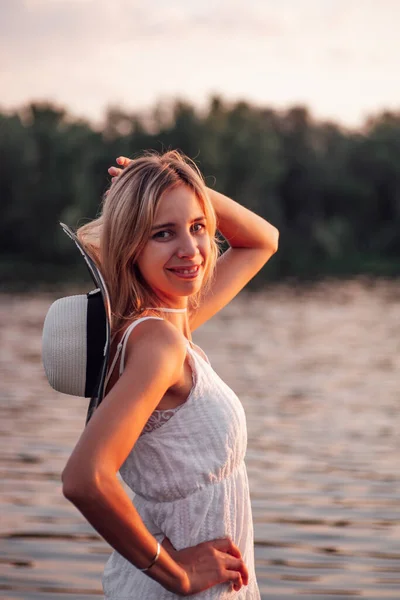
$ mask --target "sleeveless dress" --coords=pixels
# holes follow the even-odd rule
[[[246,419],[242,404],[234,393],[219,377],[205,358],[192,348],[188,339],[187,346],[187,358],[192,371],[193,385],[187,400],[174,411],[154,411],[169,413],[168,418],[152,414],[153,426],[145,427],[132,450],[119,470],[122,479],[134,493],[133,503],[148,530],[161,543],[166,535],[177,550],[222,537],[230,537],[239,548],[249,572],[249,584],[234,592],[230,583],[220,584],[192,596],[200,600],[260,600],[254,565],[253,527],[247,474],[244,461],[247,443]],[[139,570],[114,550],[106,564],[102,580],[105,600],[172,600],[180,597],[164,588]],[[158,317],[144,317],[131,324],[119,346],[121,350],[120,375],[124,367],[123,360],[128,337],[133,328],[145,319]]]

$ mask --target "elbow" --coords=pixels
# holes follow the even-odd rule
[[[272,227],[272,232],[270,228],[268,232],[265,245],[266,250],[269,256],[271,256],[277,252],[279,245],[279,231],[276,227],[272,226],[269,227]]]
[[[272,244],[272,252],[273,254],[277,252],[279,245],[279,231],[278,229],[274,227],[274,230]]]
[[[64,471],[61,478],[62,482],[62,492],[64,497],[70,501],[74,503],[78,500],[78,494],[81,488],[77,480],[72,479],[65,476]]]
[[[72,476],[65,468],[62,474],[61,478],[62,484],[62,492],[65,498],[75,504],[79,502],[79,498],[84,495],[84,488],[87,487],[87,482],[82,481],[80,478]]]
[[[97,497],[100,492],[99,478],[90,473],[72,472],[68,465],[67,466],[62,473],[61,477],[62,485],[62,492],[65,498],[77,506],[88,499]]]

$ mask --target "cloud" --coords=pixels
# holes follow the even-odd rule
[[[49,98],[68,105],[78,112],[97,113],[107,104],[144,105],[162,97],[184,96],[199,103],[211,92],[263,102],[316,101],[326,106],[341,102],[341,110],[345,110],[346,101],[354,107],[367,101],[367,96],[377,98],[378,92],[392,102],[400,100],[399,86],[394,83],[400,49],[396,26],[399,20],[400,6],[395,0],[330,0],[147,0],[2,0],[2,16],[0,20],[0,59],[2,70],[2,104],[15,105],[34,97]]]
[[[8,44],[14,55],[21,56],[21,52],[33,52],[34,56],[41,52],[51,53],[61,47],[65,50],[73,44],[82,49],[97,43],[157,38],[172,41],[175,36],[186,38],[197,32],[208,34],[231,34],[244,35],[249,33],[264,35],[270,35],[280,31],[280,25],[277,19],[250,2],[246,4],[239,0],[207,2],[200,3],[187,0],[155,0],[145,3],[139,0],[57,0],[5,0],[2,4],[2,18],[0,22],[0,38]]]

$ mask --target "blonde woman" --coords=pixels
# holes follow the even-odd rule
[[[113,342],[105,397],[83,432],[63,472],[63,492],[115,550],[106,565],[102,581],[106,600],[164,600],[195,594],[197,599],[260,599],[254,568],[253,528],[247,476],[244,460],[247,442],[245,417],[241,402],[213,370],[204,352],[192,343],[192,332],[223,308],[262,267],[277,250],[278,232],[271,224],[225,196],[207,188],[195,164],[175,150],[161,155],[149,152],[131,161],[122,157],[116,161],[123,169],[112,167],[109,171],[114,178],[99,218],[78,230],[78,237],[99,264],[111,296]],[[229,244],[229,249],[218,258],[217,227]],[[134,494],[133,504],[117,478],[118,471]]]

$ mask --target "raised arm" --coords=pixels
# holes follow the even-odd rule
[[[232,300],[259,271],[278,249],[279,231],[267,221],[228,197],[214,190],[207,188],[208,193],[215,210],[217,218],[217,227],[229,244],[229,249],[218,259],[214,283],[211,289],[203,299],[199,308],[191,315],[190,326],[192,331],[208,320]],[[110,167],[108,171],[114,180],[123,170],[116,167]],[[123,157],[118,157],[117,162],[122,168],[130,164],[130,159]]]
[[[217,216],[217,227],[229,244],[230,248],[220,257],[217,263],[215,279],[211,290],[204,298],[201,305],[191,319],[191,330],[195,329],[210,318],[225,306],[256,274],[277,250],[278,246],[279,232],[275,227],[262,218],[233,200],[214,190],[207,188],[211,200]]]

